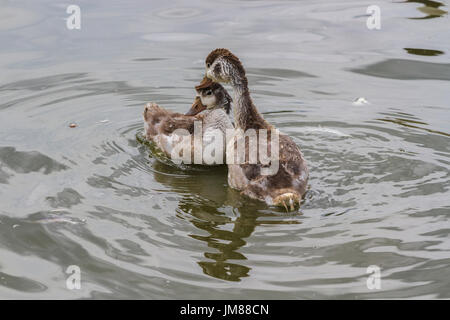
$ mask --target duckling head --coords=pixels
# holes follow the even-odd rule
[[[206,64],[206,76],[210,79],[217,82],[224,82],[233,84],[246,84],[247,80],[243,66],[239,59],[232,53],[228,49],[220,48],[212,51],[207,57],[205,62]]]
[[[195,87],[197,95],[191,108],[185,115],[195,115],[202,111],[206,109],[210,110],[223,108],[228,115],[230,111],[232,99],[224,87],[218,83],[213,82],[212,80],[205,77],[199,85]]]

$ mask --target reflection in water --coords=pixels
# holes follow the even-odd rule
[[[248,216],[242,215],[234,220],[219,210],[228,199],[228,191],[226,187],[226,170],[224,166],[211,168],[210,173],[206,170],[175,175],[175,168],[155,160],[153,164],[155,180],[168,186],[172,189],[185,194],[179,202],[179,213],[185,216],[199,230],[206,231],[210,235],[190,234],[192,238],[203,241],[211,248],[218,250],[220,252],[205,252],[203,256],[214,261],[204,261],[198,262],[204,273],[213,277],[238,282],[240,278],[248,276],[250,268],[236,263],[226,262],[230,259],[237,260],[246,260],[246,256],[236,251],[247,243],[243,239],[249,237],[256,227],[256,216]],[[232,230],[223,230],[223,226],[234,225]],[[195,183],[189,183],[195,174]]]
[[[197,16],[202,13],[202,11],[196,8],[169,8],[163,10],[156,13],[156,15],[163,18],[172,19],[182,19],[189,18]]]
[[[428,125],[425,123],[408,119],[400,118],[380,118],[376,120],[385,122],[389,122],[397,124],[402,126],[423,130],[428,132],[442,135],[450,137],[450,134],[444,132],[431,129],[422,127],[418,125]]]
[[[9,146],[5,147],[0,147],[0,184],[7,184],[10,178],[14,176],[15,173],[24,174],[34,172],[41,172],[46,175],[59,171],[65,170],[69,169],[66,165],[62,164],[55,160],[37,151],[17,151],[15,147]]]
[[[218,221],[211,221],[202,219],[203,214],[207,211],[209,215],[221,216],[221,213],[216,209],[205,204],[194,205],[194,207],[187,198],[180,202],[180,209],[191,214],[193,218],[191,221],[194,226],[200,230],[203,230],[210,234],[206,235],[190,234],[192,238],[206,242],[209,248],[213,248],[215,252],[205,252],[203,256],[214,261],[202,261],[198,262],[204,273],[213,277],[231,281],[238,281],[243,277],[248,277],[250,268],[241,264],[228,262],[228,260],[248,260],[242,253],[237,251],[247,244],[244,239],[249,237],[255,229],[257,222],[257,215],[242,213],[234,220],[230,218],[226,219],[222,222]],[[233,225],[232,230],[224,230],[228,225]]]
[[[409,54],[425,56],[436,56],[444,54],[444,52],[439,50],[424,49],[416,48],[404,48]]]
[[[402,80],[416,80],[420,79],[435,80],[450,80],[450,64],[425,62],[421,61],[401,59],[387,59],[387,60],[368,65],[363,67],[351,69],[352,72],[377,77]]]
[[[202,233],[189,235],[194,239],[205,242],[209,248],[215,250],[205,252],[204,257],[212,261],[198,261],[199,265],[207,275],[224,280],[237,281],[244,277],[248,277],[251,268],[243,264],[228,261],[233,260],[242,261],[248,258],[238,250],[246,245],[245,239],[250,237],[257,226],[266,223],[276,224],[299,223],[298,221],[283,220],[283,216],[261,213],[265,205],[256,201],[246,199],[245,207],[240,204],[241,198],[239,194],[227,187],[227,172],[226,166],[205,167],[193,166],[184,171],[174,166],[161,162],[157,159],[152,165],[155,180],[167,186],[183,195],[179,202],[177,213],[188,220],[200,231],[206,231],[208,235]],[[231,204],[234,208],[234,212],[223,212],[224,208]],[[266,221],[261,221],[262,217],[270,217],[276,220]]]
[[[407,3],[417,3],[425,5],[423,6],[418,8],[419,11],[426,14],[426,16],[424,17],[419,17],[409,18],[412,19],[430,19],[440,17],[448,13],[446,11],[439,9],[441,6],[445,6],[446,5],[442,3],[437,1],[423,0],[408,0],[404,2]]]

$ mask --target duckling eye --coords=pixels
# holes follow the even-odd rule
[[[207,94],[208,96],[212,94],[212,92],[213,91],[209,90],[206,92],[206,96]]]
[[[212,65],[209,63],[205,64],[207,65],[207,69],[208,68]]]

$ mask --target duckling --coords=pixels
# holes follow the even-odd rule
[[[229,116],[232,99],[223,86],[205,77],[200,84],[196,88],[197,95],[190,109],[186,114],[182,114],[169,111],[162,108],[155,103],[148,103],[143,114],[146,140],[152,141],[170,158],[174,160],[172,156],[176,150],[188,150],[192,151],[187,156],[183,155],[183,160],[187,163],[192,163],[208,165],[219,164],[223,164],[225,155],[226,141],[224,140],[215,139],[219,130],[222,137],[226,137],[226,129],[234,129]],[[216,146],[220,149],[216,157],[212,157],[206,158],[203,152],[211,149]],[[195,141],[196,128],[200,131],[201,135],[199,140],[200,146]],[[200,150],[200,162],[198,162],[196,151]],[[190,139],[184,139],[186,135],[190,135]],[[182,128],[184,131],[177,130]]]
[[[303,195],[306,191],[309,173],[306,162],[299,148],[289,136],[279,133],[278,150],[278,170],[273,174],[261,174],[265,166],[260,162],[253,164],[247,161],[239,164],[233,163],[228,165],[228,182],[231,187],[241,191],[241,193],[255,199],[264,201],[269,205],[284,206],[286,210],[294,210],[295,206],[299,205]],[[229,83],[234,90],[234,112],[235,128],[245,131],[252,129],[258,130],[263,129],[267,130],[267,137],[278,132],[275,128],[266,121],[258,111],[250,96],[245,70],[240,60],[227,49],[215,49],[206,57],[206,77],[216,82]],[[249,147],[246,143],[246,152]]]

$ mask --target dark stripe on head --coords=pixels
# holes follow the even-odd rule
[[[242,64],[237,56],[236,56],[227,49],[223,48],[219,48],[214,50],[207,56],[205,63],[210,65],[219,57],[223,57],[229,61],[236,67],[239,72],[241,76],[245,76],[245,69],[244,69]]]
[[[212,89],[211,88],[214,83],[213,81],[205,76],[202,80],[200,84],[195,87],[196,90],[208,89]]]
[[[200,84],[195,87],[196,90],[200,92],[203,92],[209,90],[214,90],[219,89],[226,90],[218,83],[214,82],[210,79],[206,77],[204,77]]]

